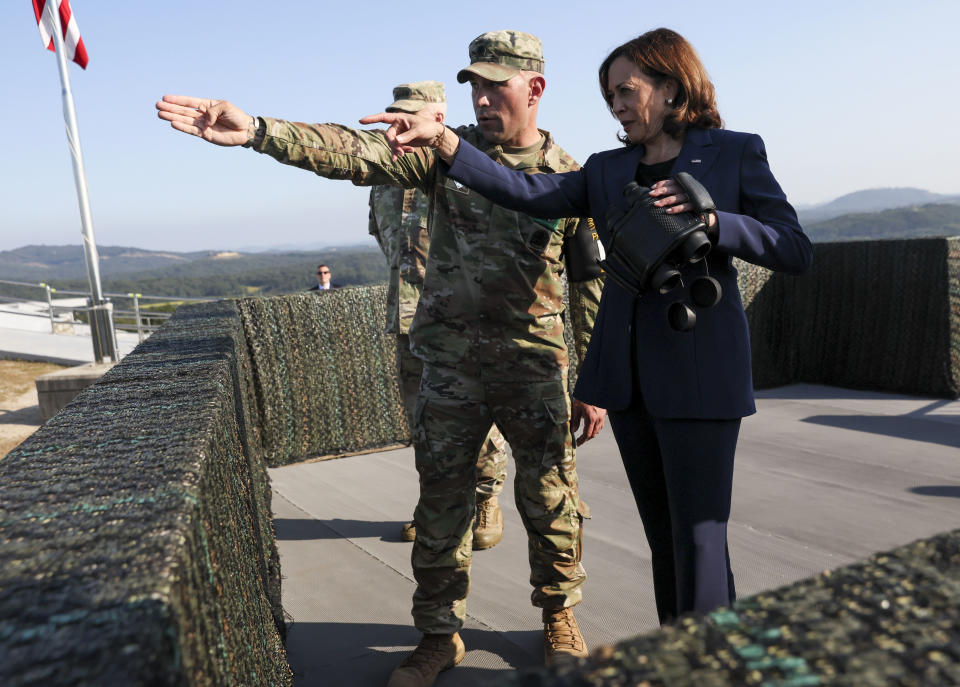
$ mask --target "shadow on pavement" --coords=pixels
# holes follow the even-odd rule
[[[36,426],[38,427],[44,423],[40,412],[39,405],[12,410],[7,410],[0,408],[0,424],[14,424]]]
[[[929,485],[927,486],[919,486],[908,489],[912,493],[927,496],[943,497],[956,498],[960,498],[960,485]]]
[[[347,623],[294,622],[288,625],[287,648],[296,687],[319,685],[327,687],[384,687],[391,672],[416,645],[420,635],[412,625]],[[540,641],[540,632],[500,633],[492,630],[466,628],[460,632],[468,652],[462,664],[441,674],[436,683],[437,687],[485,687],[503,678],[512,670],[538,665],[538,658],[530,655],[507,639],[508,634],[526,645]]]
[[[951,423],[930,421],[919,419],[915,416],[853,415],[819,415],[803,418],[803,422],[825,426],[833,427],[943,445],[960,449],[960,432],[955,424]]]
[[[400,534],[403,522],[397,521],[370,521],[346,519],[336,519],[320,520],[305,518],[301,519],[277,518],[274,522],[278,540],[300,540],[378,538],[382,541],[391,542],[401,542]]]

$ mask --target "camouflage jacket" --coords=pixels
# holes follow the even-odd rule
[[[427,226],[428,222],[429,200],[425,194],[415,189],[404,189],[394,186],[374,186],[370,192],[369,233],[375,237],[387,260],[389,271],[386,332],[404,335],[408,332],[422,291],[428,250],[430,241]]]
[[[329,178],[350,180],[357,185],[391,185],[422,190],[430,200],[429,221],[431,240],[422,295],[410,331],[413,353],[428,363],[449,367],[482,369],[485,379],[507,381],[560,378],[566,374],[568,355],[563,333],[562,240],[575,232],[579,219],[542,220],[499,207],[446,176],[445,167],[432,149],[421,148],[394,161],[382,131],[359,131],[336,124],[305,124],[265,118],[266,134],[252,145],[257,151]],[[571,284],[571,318],[578,347],[590,340],[584,329],[592,330],[602,287],[602,279]],[[577,169],[577,163],[544,132],[545,141],[541,148],[512,166],[530,173],[551,173]],[[459,127],[455,132],[500,162],[503,148],[485,141],[476,126]]]

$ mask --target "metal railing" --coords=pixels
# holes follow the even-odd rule
[[[172,313],[141,308],[141,301],[171,302],[175,303],[216,301],[219,297],[190,297],[145,295],[140,293],[104,293],[103,295],[112,301],[118,299],[131,302],[130,309],[113,308],[114,325],[117,330],[136,331],[141,342],[171,317]],[[46,313],[20,313],[25,316],[42,317],[49,317],[52,334],[56,334],[56,314],[75,313],[80,312],[89,314],[94,308],[90,305],[89,292],[60,289],[55,288],[46,283],[34,283],[5,280],[0,280],[0,284],[37,289],[43,291],[47,306]],[[58,295],[81,296],[87,298],[86,306],[66,305],[58,305],[53,302],[54,294]],[[0,296],[0,302],[24,302],[24,297]]]

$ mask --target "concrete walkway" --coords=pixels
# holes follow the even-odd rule
[[[0,358],[9,359],[50,362],[63,365],[79,365],[94,361],[93,344],[90,336],[31,331],[23,329],[0,328]],[[131,352],[139,343],[137,333],[117,331],[118,352],[121,358]]]
[[[759,393],[759,414],[744,420],[737,458],[729,547],[740,596],[777,587],[937,532],[960,527],[960,403],[797,384]],[[408,611],[414,586],[409,561],[411,545],[399,541],[400,524],[410,518],[418,489],[411,448],[273,469],[274,511],[284,577],[283,602],[291,617],[287,648],[298,686],[360,687],[384,685],[392,668],[419,641]],[[656,628],[648,548],[610,431],[580,449],[578,462],[582,493],[594,513],[586,528],[584,563],[589,577],[576,615],[591,648]],[[540,613],[530,605],[525,535],[507,483],[502,501],[506,523],[504,539],[495,549],[476,553],[464,640],[468,653],[462,665],[441,675],[438,687],[486,685],[510,670],[541,663]]]

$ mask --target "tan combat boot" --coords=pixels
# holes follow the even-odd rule
[[[476,513],[473,525],[473,550],[482,550],[490,548],[500,542],[502,538],[504,522],[502,512],[499,506],[497,496],[492,496],[476,501]]]
[[[572,608],[564,608],[552,610],[544,609],[542,614],[544,625],[544,649],[545,663],[549,664],[559,657],[565,657],[584,658],[588,656],[588,650],[577,623]]]
[[[415,541],[416,537],[416,526],[414,522],[407,522],[402,526],[401,533],[401,540],[407,542],[411,542]]]
[[[431,687],[435,682],[440,672],[449,669],[461,662],[465,655],[465,647],[457,632],[452,635],[424,634],[417,648],[391,673],[387,687]]]

